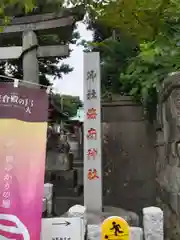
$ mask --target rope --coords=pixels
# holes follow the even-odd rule
[[[34,45],[24,50],[23,51],[20,57],[22,59],[24,55],[32,51],[33,50],[37,49],[38,47],[37,43],[36,45]]]
[[[38,86],[41,86],[47,88],[50,86],[48,86],[37,83],[27,81],[20,79],[19,79],[12,77],[4,75],[0,75],[0,77],[11,80],[17,80],[21,82],[30,84]]]

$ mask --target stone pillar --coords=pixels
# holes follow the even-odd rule
[[[130,227],[130,240],[143,240],[143,232],[142,228],[138,227]]]
[[[143,219],[144,235],[144,239],[147,240],[164,240],[163,222],[163,212],[160,208],[156,207],[148,207],[143,209]]]
[[[34,83],[39,84],[39,67],[37,55],[37,51],[38,43],[36,34],[32,31],[25,31],[23,34],[22,42],[23,48],[23,54],[22,58],[23,66],[23,79],[26,81]]]

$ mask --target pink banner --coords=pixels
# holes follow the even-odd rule
[[[0,165],[1,163],[0,172],[0,239],[3,240],[11,239],[22,240],[40,240],[42,208],[42,202],[44,187],[44,172],[45,166],[46,144],[47,121],[48,97],[45,91],[40,89],[34,89],[22,87],[15,88],[9,84],[0,84]]]

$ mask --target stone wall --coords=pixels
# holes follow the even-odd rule
[[[103,201],[104,205],[109,206],[118,207],[141,214],[142,208],[154,205],[156,200],[156,147],[155,149],[156,136],[154,128],[144,117],[142,106],[136,104],[128,97],[122,97],[117,100],[110,103],[102,102],[102,132],[103,142],[102,146],[103,178]],[[56,206],[60,206],[57,212],[59,213],[65,211],[71,206],[78,203],[83,205],[83,196],[76,196],[62,195],[56,199]],[[63,182],[63,188],[67,188],[66,186],[71,179],[69,179],[64,186]],[[81,183],[83,179],[83,171],[81,171]],[[56,165],[52,162],[51,167]],[[80,174],[78,174],[78,182],[79,178]],[[58,187],[62,185],[58,183]]]
[[[166,78],[160,90],[160,97],[158,109],[158,114],[157,135],[157,184],[158,194],[157,201],[160,207],[163,209],[165,218],[165,239],[169,239],[176,240],[180,239],[180,154],[180,144],[180,103],[180,85],[179,81],[180,73],[176,73]]]
[[[102,112],[103,154],[102,161],[103,159],[104,187],[104,204],[119,207],[139,213],[143,207],[149,206],[155,204],[156,186],[155,182],[156,172],[155,165],[156,167],[155,158],[155,132],[153,126],[151,125],[145,120],[142,107],[136,104],[128,97],[122,97],[118,100],[110,103],[102,103]]]

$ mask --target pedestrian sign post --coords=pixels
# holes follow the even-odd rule
[[[104,220],[101,227],[101,240],[129,240],[130,238],[129,230],[129,226],[127,222],[122,218],[117,216],[113,216]]]

